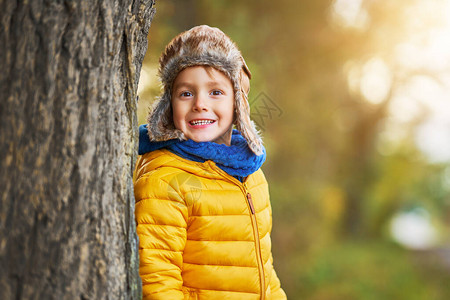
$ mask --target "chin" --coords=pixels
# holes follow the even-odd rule
[[[212,141],[212,138],[210,138],[202,136],[198,137],[200,136],[193,136],[195,137],[190,137],[190,139],[196,142],[207,142]]]

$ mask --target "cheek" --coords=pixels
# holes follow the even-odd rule
[[[228,114],[228,119],[232,121],[233,123],[236,118],[235,110],[233,109],[229,111]]]
[[[236,115],[233,103],[226,105],[223,110],[222,117],[228,120],[234,121],[236,119]]]

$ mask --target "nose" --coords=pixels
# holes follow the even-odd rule
[[[195,97],[192,109],[197,112],[203,111],[207,111],[208,110],[206,101],[208,101],[201,95],[197,95],[197,97]]]

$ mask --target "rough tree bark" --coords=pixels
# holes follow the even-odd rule
[[[134,220],[134,198],[132,184],[132,171],[135,162],[137,137],[136,92],[141,65],[147,46],[147,35],[154,12],[154,0],[28,1],[0,0],[0,192],[0,299],[140,299],[140,281],[138,273],[137,242]]]

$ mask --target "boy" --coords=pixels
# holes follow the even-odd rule
[[[267,183],[260,168],[265,159],[265,149],[250,117],[247,97],[251,75],[241,54],[234,43],[221,30],[203,25],[195,27],[175,37],[167,46],[160,59],[160,75],[164,90],[161,98],[156,101],[148,119],[149,124],[140,127],[139,155],[134,176],[137,230],[140,240],[140,274],[142,279],[144,299],[287,299],[273,268],[270,237],[271,225],[271,210]]]

